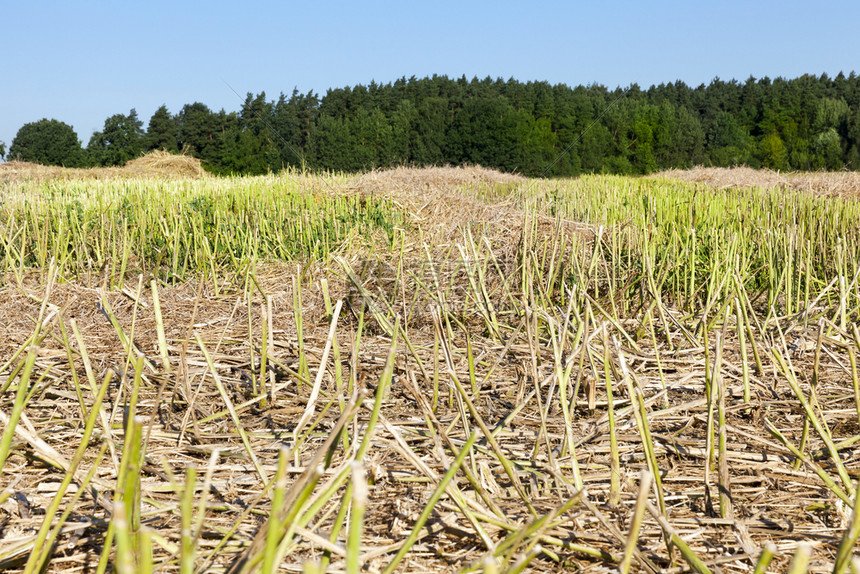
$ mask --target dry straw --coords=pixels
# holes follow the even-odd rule
[[[758,188],[708,194],[687,183],[607,177],[533,183],[477,168],[400,169],[357,176],[334,175],[327,186],[304,174],[137,184],[137,191],[166,188],[184,202],[148,229],[185,230],[174,242],[154,243],[154,259],[135,258],[141,230],[105,207],[99,227],[71,208],[67,219],[0,222],[6,280],[0,285],[0,412],[5,413],[0,443],[0,567],[12,571],[117,571],[468,572],[670,571],[724,572],[849,571],[860,530],[856,501],[860,431],[851,356],[858,348],[853,326],[860,317],[860,211],[855,202]],[[36,193],[46,203],[95,193],[89,179],[24,186],[19,179],[3,188]],[[349,228],[325,250],[316,248],[325,226]],[[122,207],[126,191],[120,181],[97,183]],[[58,242],[63,224],[80,223],[73,247]],[[242,224],[224,225],[230,205],[241,205]],[[277,211],[301,191],[294,215]],[[380,227],[361,228],[356,213],[375,218]],[[149,213],[124,205],[140,226]],[[104,258],[98,263],[75,259],[83,252]],[[288,240],[306,250],[287,257]],[[180,227],[179,218],[193,212],[192,226]]]
[[[154,150],[119,167],[69,168],[54,166],[46,166],[34,163],[15,161],[0,164],[0,182],[31,181],[40,181],[58,179],[68,180],[77,179],[123,179],[133,177],[172,178],[199,178],[207,175],[198,159],[186,154],[174,154],[161,150]]]

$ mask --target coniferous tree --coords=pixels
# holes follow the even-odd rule
[[[164,150],[175,154],[178,150],[177,141],[177,131],[176,122],[169,112],[166,105],[161,105],[153,114],[150,119],[147,130],[145,140],[145,147],[147,151],[156,150]]]
[[[176,116],[177,134],[177,144],[179,149],[188,149],[192,154],[211,166],[219,164],[221,142],[219,141],[220,129],[224,123],[224,118],[219,119],[205,104],[198,102],[191,104],[186,104]]]
[[[445,97],[433,96],[424,99],[416,105],[417,117],[415,125],[410,131],[411,137],[412,161],[418,165],[437,165],[452,161],[443,150],[446,145],[450,114],[448,101]]]
[[[728,167],[745,164],[750,160],[752,143],[748,131],[743,128],[736,117],[725,111],[717,111],[709,130],[705,135],[708,161],[715,166]]]
[[[311,133],[309,160],[314,168],[326,170],[343,171],[348,171],[352,168],[349,156],[353,149],[351,138],[350,127],[343,118],[337,118],[326,115],[319,118],[315,128]]]
[[[860,168],[860,77],[853,73],[834,77],[808,75],[793,79],[750,78],[743,82],[715,80],[692,88],[678,81],[643,89],[635,84],[626,89],[594,85],[573,87],[495,78],[404,77],[386,85],[377,82],[328,90],[324,96],[296,91],[270,102],[264,93],[247,95],[241,110],[214,112],[200,102],[186,105],[173,117],[164,105],[152,115],[143,143],[143,149],[187,150],[216,173],[262,173],[293,165],[332,170],[355,171],[401,164],[428,165],[473,163],[531,175],[568,176],[591,172],[644,174],[660,169],[704,164],[725,166],[745,164],[779,169]],[[114,164],[123,161],[135,147],[123,144],[121,136],[128,133],[128,115],[107,118],[105,129],[93,135],[89,148],[97,164]],[[81,154],[63,156],[62,163],[82,162]],[[12,145],[8,158],[23,148]]]

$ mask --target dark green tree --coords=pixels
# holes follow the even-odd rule
[[[227,139],[238,137],[237,142],[238,164],[248,166],[237,171],[240,173],[245,173],[257,175],[279,170],[286,165],[281,161],[281,154],[276,141],[276,136],[271,127],[273,119],[274,104],[266,101],[265,93],[261,92],[257,97],[249,93],[237,117],[238,134],[233,132],[223,134],[224,146],[228,146]],[[228,155],[225,150],[224,157]]]
[[[221,159],[221,134],[226,125],[227,120],[225,111],[220,114],[213,113],[204,103],[196,102],[192,104],[186,104],[176,116],[177,134],[177,142],[178,148],[183,150],[187,148],[191,154],[207,164],[213,166],[217,165]]]
[[[328,116],[323,116],[318,119],[316,127],[311,134],[309,161],[313,167],[317,169],[339,171],[349,171],[352,167],[350,156],[353,150],[350,128],[345,119]]]
[[[726,111],[718,111],[705,135],[706,154],[710,163],[715,166],[728,167],[747,164],[751,156],[752,142],[747,130],[742,127],[736,117]]]
[[[542,174],[545,170],[550,169],[557,153],[556,147],[558,140],[557,136],[552,132],[550,119],[543,117],[536,119],[530,113],[520,112],[517,116],[514,132],[515,142],[515,160],[517,164],[516,170],[524,175],[535,176]]]
[[[305,155],[314,115],[318,102],[312,93],[305,95],[294,89],[292,95],[288,98],[282,93],[272,109],[271,125],[273,129],[275,138],[274,142],[278,150],[280,165],[305,167],[307,162]]]
[[[5,142],[0,141],[0,160],[4,160],[5,158],[6,150],[6,146]]]
[[[831,128],[840,130],[846,127],[850,112],[848,104],[844,100],[824,97],[818,101],[815,111],[815,117],[813,125],[813,129],[819,133]]]
[[[859,104],[853,111],[848,123],[847,144],[848,151],[846,155],[846,162],[852,170],[860,170],[860,104]],[[857,94],[860,95],[860,89]]]
[[[446,144],[446,133],[448,129],[451,115],[447,99],[439,96],[432,96],[416,104],[417,116],[415,124],[410,128],[411,138],[411,161],[418,165],[436,165],[451,161],[442,150]]]
[[[518,167],[516,160],[516,142],[517,112],[504,96],[482,98],[476,97],[467,100],[462,110],[457,112],[446,139],[446,159],[452,163],[481,165],[507,171],[515,171]],[[476,85],[475,90],[489,95],[493,87],[489,80]]]
[[[390,158],[389,163],[393,163],[404,164],[413,162],[412,152],[412,148],[414,129],[418,119],[418,112],[412,101],[403,99],[405,100],[400,101],[396,109],[392,112],[390,121],[391,127],[390,152]]]
[[[28,161],[48,165],[54,165],[70,167],[82,167],[85,163],[84,153],[77,135],[71,126],[55,119],[43,119],[36,122],[26,124],[20,128],[10,146],[8,153],[8,159],[13,160]]]
[[[142,154],[145,148],[143,125],[135,109],[131,109],[128,115],[116,114],[106,119],[103,130],[93,134],[87,147],[87,151],[91,163],[95,165],[108,166],[122,165]]]
[[[655,158],[659,168],[681,167],[687,168],[704,163],[705,136],[704,131],[698,118],[685,107],[674,107],[664,102],[660,106],[654,131],[655,143]]]
[[[614,156],[613,151],[614,146],[612,134],[606,126],[600,123],[596,123],[584,131],[580,137],[578,145],[574,149],[580,159],[581,171],[594,173],[606,171],[608,160]]]
[[[145,147],[147,151],[156,150],[164,150],[173,153],[178,152],[177,139],[177,131],[176,122],[169,112],[166,105],[161,105],[153,114],[150,119],[147,130],[145,140]]]
[[[697,164],[767,166],[775,169],[860,168],[860,77],[853,73],[834,77],[807,75],[794,79],[749,78],[744,82],[715,80],[692,88],[678,81],[643,89],[636,85],[610,90],[601,85],[571,86],[496,78],[403,77],[389,84],[371,83],[328,90],[324,96],[297,92],[267,102],[265,93],[249,94],[239,112],[214,112],[201,103],[188,104],[173,118],[164,105],[152,116],[145,139],[145,149],[187,150],[217,173],[265,173],[289,165],[346,171],[354,171],[400,164],[429,165],[472,163],[531,175],[570,176],[585,172],[638,173]],[[107,127],[93,138],[91,148],[99,163],[115,163],[106,150],[111,148]]]

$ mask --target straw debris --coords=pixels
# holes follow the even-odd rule
[[[56,166],[47,166],[29,162],[13,161],[0,164],[0,182],[89,179],[90,180],[123,179],[132,177],[153,178],[201,178],[207,175],[198,159],[186,154],[172,154],[163,150],[155,150],[128,162],[125,166],[117,167],[71,168]]]
[[[104,263],[53,261],[38,269],[20,263],[29,228],[2,221],[5,274],[0,290],[0,569],[16,572],[97,571],[99,562],[131,571],[206,572],[539,572],[748,572],[770,560],[770,571],[829,572],[856,554],[860,523],[856,511],[860,429],[858,240],[854,202],[790,197],[792,213],[840,213],[839,226],[823,217],[809,246],[800,231],[778,218],[789,210],[761,190],[703,198],[688,186],[625,178],[532,182],[478,168],[397,169],[321,183],[301,174],[193,182],[232,205],[228,190],[285,189],[290,182],[351,201],[327,204],[315,194],[297,211],[308,230],[314,205],[338,211],[331,228],[353,217],[356,196],[386,200],[361,207],[409,214],[393,234],[353,232],[323,255],[279,261],[259,244],[283,248],[284,238],[260,209],[245,220],[258,250],[186,266],[168,261],[123,274],[108,247],[130,252],[136,242],[124,243],[128,222],[101,227]],[[213,251],[231,241],[232,224],[205,236],[209,204],[186,202],[182,209],[202,219],[185,240]],[[771,251],[747,237],[767,218]],[[671,216],[678,218],[664,237],[659,226]]]
[[[684,170],[674,169],[664,171],[648,176],[652,178],[670,179],[693,182],[719,188],[740,188],[759,187],[813,192],[816,194],[835,197],[860,197],[860,172],[854,171],[826,172],[783,172],[766,169],[755,169],[743,166],[727,168],[697,166],[691,169]]]

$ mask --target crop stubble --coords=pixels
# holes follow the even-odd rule
[[[46,513],[80,443],[94,398],[81,352],[83,342],[97,387],[112,372],[102,408],[111,436],[99,419],[72,484],[79,484],[107,444],[87,490],[72,505],[73,485],[61,500],[56,516],[71,511],[47,558],[49,571],[96,571],[109,531],[117,546],[105,555],[118,567],[192,571],[280,565],[284,571],[349,570],[420,572],[612,569],[750,571],[768,544],[776,545],[770,571],[783,571],[810,546],[809,570],[831,572],[851,516],[859,466],[855,323],[859,304],[853,230],[846,228],[842,266],[828,267],[799,246],[798,265],[762,278],[754,263],[735,267],[733,258],[754,257],[747,243],[695,252],[692,273],[682,245],[710,240],[678,235],[676,252],[644,249],[643,223],[659,226],[664,215],[645,181],[597,177],[583,183],[531,182],[476,168],[401,169],[314,183],[320,193],[386,200],[402,216],[396,229],[327,253],[322,260],[268,261],[264,254],[241,268],[165,275],[132,258],[145,275],[112,276],[108,265],[75,273],[61,262],[49,269],[9,268],[0,293],[0,377],[4,415],[12,414],[29,348],[35,351],[25,400],[2,474],[0,566],[24,571]],[[589,216],[591,207],[566,198],[591,191],[607,206],[623,195],[617,215]],[[123,437],[134,428],[129,408],[141,423],[143,458],[128,461]],[[655,466],[660,474],[647,499],[650,512],[637,503],[644,471]],[[138,462],[138,481],[117,483],[123,465]],[[626,544],[636,510],[645,511],[635,545]],[[713,192],[747,194],[752,200],[775,199],[762,190]],[[360,546],[347,541],[360,512]],[[363,507],[358,504],[362,475],[368,483]],[[334,330],[330,327],[336,301],[343,302]],[[188,468],[196,469],[195,489],[188,490]],[[647,206],[639,219],[629,197]],[[359,451],[360,471],[350,466]],[[702,202],[703,187],[690,194]]]

